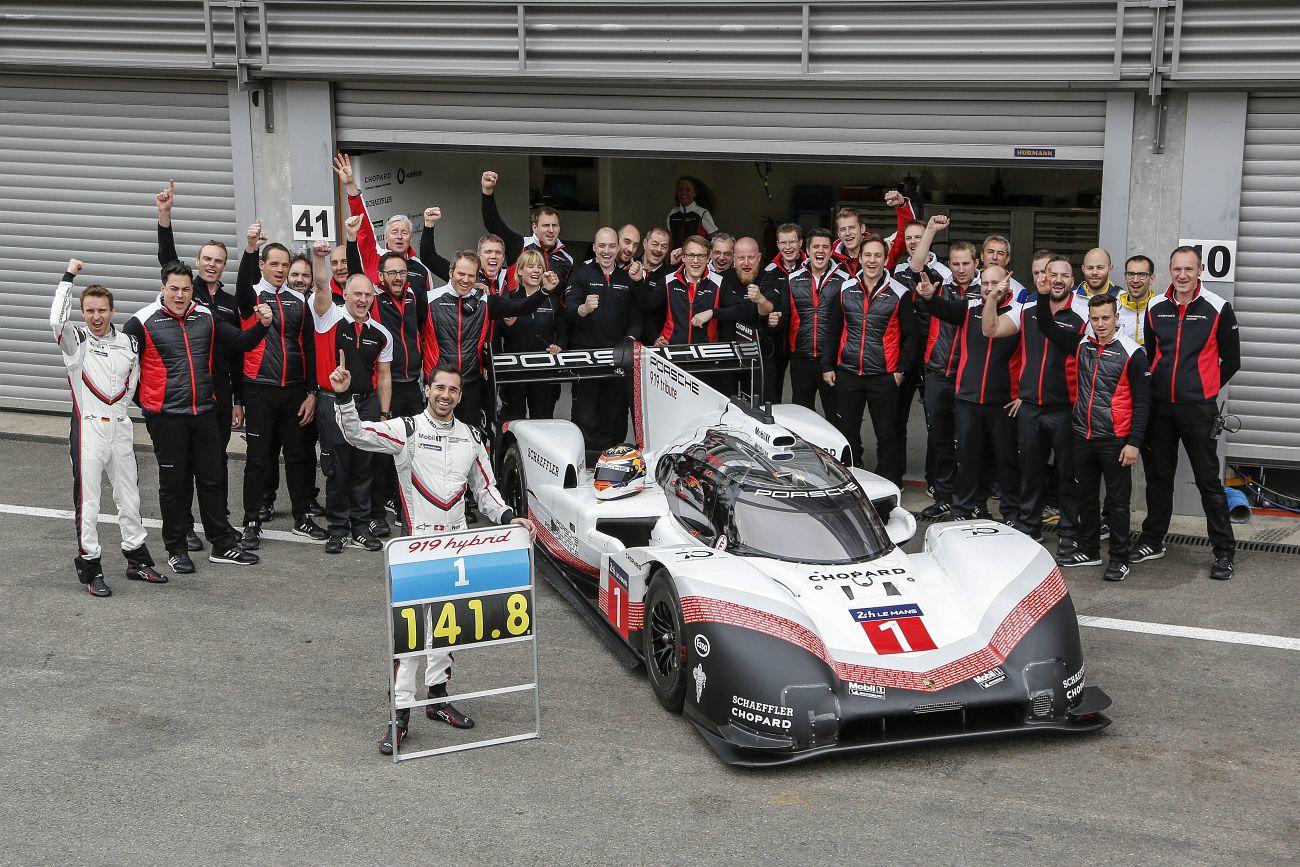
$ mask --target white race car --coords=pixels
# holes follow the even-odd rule
[[[1086,686],[1076,615],[1060,571],[1047,550],[1014,529],[984,519],[931,525],[920,554],[901,550],[917,528],[892,482],[843,464],[847,442],[835,428],[810,410],[792,404],[763,408],[722,396],[687,369],[740,367],[744,344],[713,344],[657,350],[637,345],[617,351],[498,357],[497,380],[629,375],[636,438],[652,477],[645,490],[623,499],[597,500],[580,433],[568,420],[524,420],[505,425],[498,444],[499,483],[505,497],[538,524],[540,547],[572,586],[566,596],[590,607],[609,631],[644,663],[652,689],[665,709],[684,713],[723,760],[740,765],[775,765],[829,753],[1035,731],[1082,732],[1106,727],[1109,699],[1098,687]]]

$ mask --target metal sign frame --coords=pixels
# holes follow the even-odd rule
[[[428,545],[425,551],[439,553],[426,560],[450,560],[454,557],[470,560],[475,554],[464,555],[454,546],[444,546],[444,541],[487,534],[527,537],[527,529],[518,525],[503,525],[395,538],[387,541],[384,550],[387,637],[385,667],[389,698],[390,732],[394,734],[393,762],[539,738],[541,733],[539,674],[537,643],[537,599],[535,573],[535,553],[531,541],[525,548],[527,556],[527,573],[521,583],[474,590],[470,565],[462,566],[457,585],[465,581],[466,592],[393,601],[393,564],[390,552],[396,548],[409,549],[414,542]],[[503,736],[404,753],[396,742],[397,709],[395,694],[395,662],[404,658],[418,659],[429,653],[432,630],[429,626],[432,606],[461,599],[502,596],[527,590],[531,599],[528,634],[477,641],[454,648],[457,653],[478,649],[528,641],[532,643],[532,678],[530,682],[462,693],[456,693],[434,699],[420,699],[402,708],[414,710],[435,703],[460,701],[533,690],[534,723],[532,732]],[[416,606],[426,621],[424,648],[401,653],[394,653],[394,608]]]

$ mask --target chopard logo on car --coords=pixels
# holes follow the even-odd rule
[[[854,696],[871,698],[881,700],[885,699],[885,688],[877,685],[853,682],[847,682],[848,690],[849,694]]]
[[[1004,670],[1000,667],[996,667],[984,673],[976,676],[972,679],[982,688],[987,689],[997,685],[1004,681],[1006,677]]]
[[[755,495],[778,499],[815,498],[824,498],[837,496],[855,490],[858,486],[851,484],[836,488],[816,490],[782,490],[758,488],[754,490]]]
[[[554,476],[558,478],[560,474],[558,465],[545,457],[529,446],[527,452],[528,458]]]
[[[822,572],[814,573],[808,576],[809,582],[820,582],[853,581],[861,586],[868,587],[873,585],[873,578],[894,575],[906,575],[908,570],[900,568],[889,568],[891,569],[868,570],[856,570],[841,572]]]
[[[740,720],[775,729],[791,729],[794,708],[757,702],[742,697],[733,695],[731,712],[732,716]]]

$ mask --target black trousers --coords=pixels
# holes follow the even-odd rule
[[[346,442],[337,423],[334,395],[322,393],[318,396],[317,413],[321,462],[326,482],[326,511],[330,536],[343,537],[365,529],[371,515],[372,453],[353,447]],[[373,392],[363,396],[357,395],[355,399],[359,416],[363,421],[376,421],[380,418],[378,397]]]
[[[372,520],[384,518],[384,503],[397,496],[397,479],[394,460],[391,455],[371,453],[372,462],[371,515]],[[417,415],[424,410],[426,399],[419,380],[392,381],[390,401],[390,418],[397,418]]]
[[[484,430],[483,402],[484,390],[483,379],[463,380],[461,401],[454,410],[454,416],[465,423],[481,430]]]
[[[318,473],[319,462],[318,458],[319,440],[317,424],[314,419],[311,423],[300,427],[300,434],[302,438],[304,458],[308,466],[311,479],[311,496],[314,501],[319,496]],[[279,464],[281,449],[278,437],[273,437],[272,454],[264,489],[263,506],[274,509],[279,486]]]
[[[835,387],[825,382],[819,360],[800,355],[795,355],[790,358],[789,368],[791,383],[791,402],[815,410],[815,398],[820,397],[823,416],[838,428],[840,423],[836,405]]]
[[[911,412],[921,385],[921,370],[919,362],[903,379],[898,388],[895,415],[895,439],[898,457],[898,474],[900,479],[907,475],[907,453],[908,425]],[[930,480],[928,471],[925,479]]]
[[[628,425],[629,402],[626,385],[621,379],[579,382],[573,383],[572,420],[582,432],[588,461],[609,447],[625,442]]]
[[[501,387],[502,421],[510,421],[527,418],[536,419],[550,419],[554,417],[555,406],[559,399],[561,388],[558,383],[508,384]]]
[[[774,346],[771,358],[764,356],[764,364],[765,396],[771,403],[778,404],[783,402],[784,385],[790,361],[787,349],[783,346]]]
[[[1024,525],[1019,503],[1020,477],[1016,454],[1014,421],[1000,403],[980,404],[958,399],[955,403],[955,426],[958,470],[953,502],[954,513],[963,517],[984,511],[987,506],[987,497],[980,497],[980,479],[986,467],[986,455],[991,449],[994,463],[993,474],[1002,489],[1001,515],[1004,520],[1019,526]]]
[[[1172,404],[1152,400],[1149,426],[1141,449],[1146,479],[1147,514],[1139,538],[1139,544],[1162,545],[1172,516],[1173,494],[1177,465],[1178,447],[1181,443],[1188,456],[1207,522],[1207,534],[1216,556],[1234,554],[1235,539],[1229,518],[1226,496],[1220,476],[1216,444],[1211,435],[1217,408],[1215,402]]]
[[[1055,486],[1060,512],[1058,535],[1062,541],[1074,540],[1078,519],[1073,462],[1073,415],[1071,406],[1045,407],[1024,400],[1016,416],[1017,438],[1020,458],[1022,522],[1030,530],[1038,534],[1042,528],[1042,513],[1048,489]],[[1055,466],[1048,460],[1055,454]]]
[[[1100,490],[1103,479],[1106,485],[1107,521],[1109,528],[1109,558],[1111,563],[1128,563],[1130,548],[1130,505],[1132,489],[1132,468],[1120,465],[1120,453],[1124,445],[1122,440],[1113,437],[1088,439],[1076,437],[1074,455],[1074,467],[1077,479],[1078,521],[1077,542],[1081,553],[1096,555],[1100,552]]]
[[[932,371],[927,371],[922,392],[927,428],[927,479],[934,490],[935,502],[952,503],[956,485],[957,467],[955,444],[955,387],[954,380]]]
[[[185,537],[194,525],[191,503],[197,493],[200,517],[206,537],[216,550],[227,550],[235,544],[236,534],[228,522],[224,468],[218,456],[221,452],[221,435],[216,411],[210,410],[194,415],[177,415],[146,413],[146,426],[152,440],[159,467],[159,496],[162,515],[162,539],[168,554],[186,551]]]
[[[214,397],[216,405],[215,412],[217,418],[218,430],[221,446],[221,486],[223,491],[222,500],[228,502],[228,476],[229,470],[228,445],[232,436],[233,404],[229,383],[222,385],[220,379],[214,375]],[[229,516],[229,509],[227,504],[226,514],[228,522]]]
[[[848,441],[854,463],[860,467],[864,466],[861,431],[865,411],[870,414],[876,445],[876,473],[901,485],[901,466],[898,453],[896,420],[898,387],[892,374],[859,375],[841,368],[836,371],[835,399],[841,423],[840,430]]]
[[[313,495],[312,491],[314,474],[307,460],[298,411],[307,394],[304,384],[277,386],[245,382],[244,391],[247,454],[244,475],[243,499],[245,524],[257,522],[259,511],[265,501],[265,488],[271,474],[271,467],[276,466],[275,446],[278,444],[283,453],[293,516],[296,522],[306,517]]]

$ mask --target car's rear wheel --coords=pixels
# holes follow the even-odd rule
[[[527,496],[521,454],[518,444],[514,443],[508,448],[502,460],[499,482],[499,489],[503,497],[514,513],[516,517],[528,517]]]
[[[680,712],[686,692],[687,678],[684,666],[684,627],[679,598],[670,576],[661,568],[654,572],[646,598],[642,635],[644,656],[648,677],[654,694],[663,707],[672,712]]]

